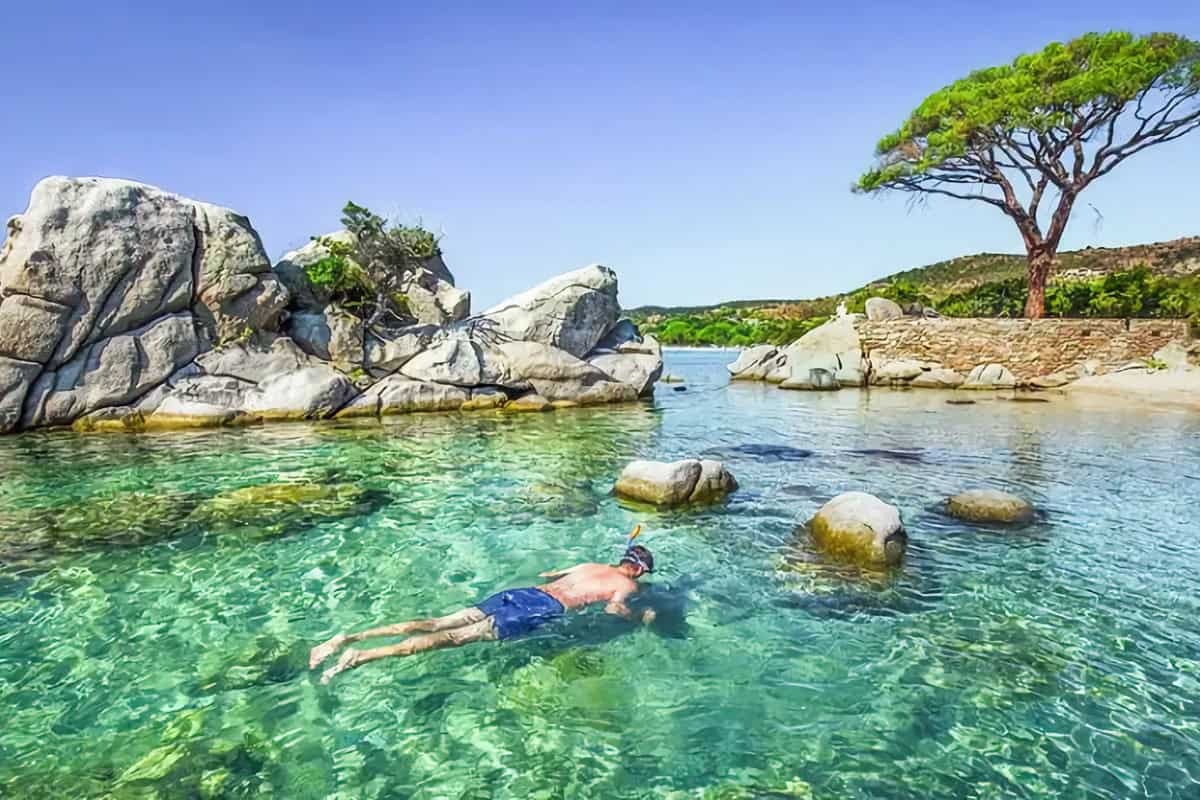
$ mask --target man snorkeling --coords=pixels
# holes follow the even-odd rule
[[[322,674],[321,683],[327,683],[339,673],[384,657],[403,656],[481,641],[505,640],[523,635],[562,616],[565,611],[603,602],[607,613],[647,623],[655,619],[653,610],[633,611],[625,601],[640,589],[636,579],[653,571],[654,561],[649,549],[632,543],[640,531],[640,526],[630,535],[625,553],[616,566],[596,563],[581,564],[568,569],[541,573],[539,577],[554,578],[552,582],[535,587],[512,589],[495,594],[478,604],[443,617],[404,622],[349,634],[338,634],[310,652],[310,669],[315,668],[343,646],[370,638],[422,633],[397,644],[366,650],[346,649],[337,663]]]

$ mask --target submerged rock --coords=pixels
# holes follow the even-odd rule
[[[175,538],[184,532],[187,516],[198,504],[199,498],[192,494],[162,491],[158,492],[124,492],[76,501],[59,506],[24,510],[12,508],[0,519],[0,561],[25,561],[62,552],[77,552],[94,548],[147,546]]]
[[[1032,505],[1018,496],[1003,491],[987,489],[975,489],[962,492],[948,499],[945,506],[947,514],[964,520],[982,522],[1016,523],[1031,521],[1036,513]]]
[[[737,488],[737,483],[731,473],[719,461],[689,459],[669,463],[641,460],[632,462],[624,468],[615,486],[615,491],[618,496],[659,506],[672,506],[687,503],[707,503],[720,499]]]
[[[295,529],[327,520],[357,515],[370,509],[373,499],[365,490],[352,484],[273,483],[249,486],[222,493],[203,502],[190,515],[188,522],[210,532],[223,533],[234,532],[256,538],[273,538]]]
[[[832,499],[823,506],[809,522],[809,528],[814,544],[824,552],[840,560],[864,564],[894,564],[900,561],[907,547],[907,535],[903,527],[898,509],[874,496],[863,492],[847,492]]]
[[[734,446],[715,448],[704,451],[703,455],[717,456],[724,458],[746,456],[769,461],[799,461],[815,455],[813,450],[784,445],[751,443]]]

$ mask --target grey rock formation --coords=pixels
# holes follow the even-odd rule
[[[733,380],[764,380],[769,372],[778,366],[779,349],[771,345],[760,345],[743,350],[734,362],[727,366]]]
[[[909,385],[918,388],[953,389],[959,387],[965,380],[962,375],[953,370],[938,367],[923,372],[914,378]]]
[[[439,255],[427,260],[405,288],[410,312],[431,324],[365,330],[364,321],[309,282],[305,269],[329,253],[319,240],[288,254],[272,272],[260,240],[246,218],[228,210],[124,180],[49,178],[36,186],[26,212],[10,219],[0,256],[0,433],[26,428],[73,425],[82,430],[170,428],[439,410],[536,409],[632,400],[651,391],[662,370],[661,347],[627,320],[617,321],[616,275],[598,265],[563,275],[501,304],[486,316],[469,320],[469,295],[453,287],[453,277]]]
[[[36,185],[26,212],[8,221],[8,236],[0,253],[0,353],[7,361],[1,367],[0,432],[19,427],[65,424],[104,407],[131,403],[212,345],[245,335],[276,330],[289,295],[271,271],[257,235],[244,217],[222,208],[189,200],[143,184],[114,179],[53,177]]]
[[[587,362],[609,376],[612,380],[633,386],[640,397],[652,394],[654,385],[660,378],[663,368],[661,348],[653,336],[647,336],[639,341],[628,340],[620,345],[621,349],[615,352],[597,349],[588,357]]]
[[[338,412],[337,417],[375,416],[419,412],[459,410],[471,395],[470,390],[446,384],[415,380],[399,374],[395,374],[381,380]]]
[[[365,369],[373,375],[379,376],[393,373],[429,346],[442,330],[436,325],[417,325],[378,333],[368,332],[365,338]]]
[[[510,380],[526,381],[538,394],[550,401],[585,405],[634,400],[639,393],[635,386],[616,380],[595,366],[573,356],[566,351],[534,341],[503,342],[497,349]]]
[[[408,309],[417,324],[444,325],[466,319],[470,313],[470,294],[454,286],[453,280],[440,255],[435,255],[427,262],[427,266],[419,269],[402,285],[401,290],[406,298]],[[435,268],[429,267],[436,264]]]
[[[973,390],[1009,389],[1016,386],[1016,378],[1005,366],[998,364],[978,365],[971,370],[965,381],[959,388]]]
[[[611,269],[598,265],[592,265],[551,279],[525,292],[514,296],[483,312],[480,317],[492,321],[501,334],[513,340],[533,342],[553,346],[577,357],[587,355],[613,327],[618,320],[617,277]]]
[[[865,311],[867,319],[873,321],[883,321],[902,318],[905,314],[904,309],[898,304],[892,300],[880,297],[870,297],[865,304]]]
[[[669,463],[641,460],[632,462],[623,469],[615,485],[615,491],[618,496],[659,506],[667,507],[688,503],[706,503],[720,499],[737,488],[736,480],[720,461],[688,459]]]
[[[289,335],[306,353],[332,363],[340,369],[348,371],[364,367],[365,335],[363,320],[335,304],[330,304],[321,311],[293,313],[288,320],[286,328]]]

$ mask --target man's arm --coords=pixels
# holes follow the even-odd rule
[[[645,609],[638,611],[631,609],[625,602],[630,595],[626,593],[619,593],[614,595],[605,606],[605,612],[616,616],[620,616],[628,620],[637,621],[648,624],[653,621],[656,615],[652,609]]]

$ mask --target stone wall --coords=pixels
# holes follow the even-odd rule
[[[976,365],[994,363],[1003,364],[1021,381],[1066,370],[1089,361],[1098,361],[1102,373],[1133,361],[1146,358],[1169,342],[1188,340],[1188,325],[1184,320],[979,319],[947,318],[903,318],[883,321],[860,320],[856,323],[865,355],[875,364],[901,360],[935,362],[965,375]]]

